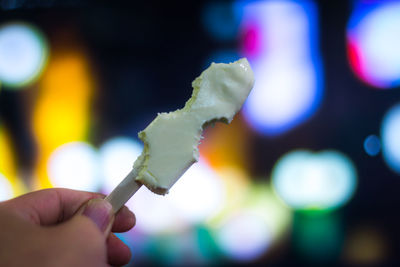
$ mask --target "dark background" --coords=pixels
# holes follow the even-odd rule
[[[207,1],[110,1],[1,1],[0,23],[16,20],[27,21],[36,25],[45,33],[50,43],[70,39],[70,34],[77,36],[92,60],[99,82],[93,108],[96,118],[91,126],[90,139],[96,145],[115,135],[134,136],[152,120],[157,112],[178,109],[190,96],[191,92],[187,89],[191,82],[203,69],[210,54],[219,48],[236,49],[240,40],[224,42],[216,40],[205,31],[200,17]],[[400,218],[398,214],[400,180],[398,176],[386,166],[381,156],[371,157],[364,152],[363,143],[365,137],[371,134],[379,135],[381,120],[386,111],[400,99],[400,91],[396,88],[382,92],[360,81],[351,70],[347,58],[345,30],[352,10],[352,3],[348,1],[317,1],[319,17],[319,47],[323,63],[324,86],[324,99],[316,114],[301,125],[281,135],[269,137],[253,132],[249,148],[252,154],[250,170],[253,177],[259,177],[272,168],[277,159],[288,151],[299,148],[306,148],[312,150],[335,149],[348,155],[356,165],[359,179],[356,194],[346,206],[334,212],[340,221],[340,227],[345,236],[360,225],[369,225],[380,231],[386,245],[385,256],[380,263],[398,264]],[[10,130],[19,164],[30,167],[35,156],[35,144],[26,126],[27,121],[23,106],[24,91],[12,91],[3,89],[0,95],[1,120]],[[290,235],[285,243],[255,262],[275,265],[344,264],[340,250],[319,258],[309,257],[302,255],[294,241],[296,237]],[[324,234],[319,232],[315,247],[325,243]],[[308,220],[300,213],[295,213],[294,220]]]

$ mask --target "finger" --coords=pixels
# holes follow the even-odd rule
[[[135,226],[136,220],[134,213],[129,210],[125,205],[124,207],[120,209],[120,211],[116,214],[114,223],[112,228],[112,232],[125,232],[129,230]]]
[[[108,263],[114,266],[119,266],[127,264],[130,260],[132,255],[130,250],[128,246],[123,243],[116,235],[112,234],[110,234],[107,240],[107,249]]]
[[[71,218],[82,205],[91,199],[105,197],[101,194],[67,189],[57,188],[46,189],[29,193],[14,199],[7,201],[2,204],[11,206],[14,211],[27,220],[39,225],[53,225]]]

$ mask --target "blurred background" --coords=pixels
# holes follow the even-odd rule
[[[164,265],[254,265],[262,263],[277,265],[378,265],[399,263],[400,217],[396,214],[400,201],[400,1],[178,1],[112,1],[2,0],[0,9],[0,201],[34,190],[52,187],[63,187],[109,193],[130,170],[143,145],[136,135],[160,112],[171,111],[182,107],[192,93],[191,82],[212,62],[231,62],[247,56],[255,73],[255,85],[242,110],[230,125],[218,124],[206,130],[200,148],[201,158],[178,182],[166,197],[158,196],[143,187],[127,204],[136,213],[137,225],[132,231],[118,236],[133,250],[132,266]]]

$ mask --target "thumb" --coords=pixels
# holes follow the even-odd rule
[[[112,205],[107,201],[103,199],[91,199],[77,212],[76,216],[85,216],[91,220],[103,234],[106,238],[110,232],[112,225],[114,221],[114,215],[112,209]]]
[[[57,266],[107,266],[107,252],[106,239],[109,234],[114,218],[111,206],[108,202],[102,199],[92,199],[80,208],[76,214],[69,220],[57,226],[44,229],[48,235],[43,235],[47,244],[52,244],[46,252],[50,255],[54,255],[53,260],[59,264]],[[48,266],[56,266],[52,264]]]

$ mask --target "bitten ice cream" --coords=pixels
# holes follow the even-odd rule
[[[135,162],[131,172],[106,199],[110,201],[116,211],[133,195],[142,184],[157,194],[166,194],[173,185],[193,163],[197,161],[199,156],[198,147],[202,132],[208,125],[217,122],[230,123],[235,115],[241,108],[252,88],[254,83],[254,76],[247,59],[243,58],[235,62],[228,64],[217,64],[213,63],[197,78],[192,82],[193,90],[192,95],[183,108],[170,113],[160,113],[144,130],[139,133],[139,138],[144,142],[144,150]]]

